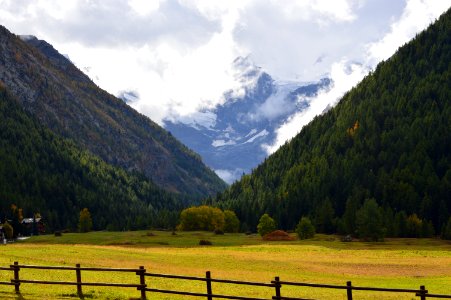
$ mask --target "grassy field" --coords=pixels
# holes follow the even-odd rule
[[[341,242],[338,237],[318,235],[314,240],[283,242],[266,242],[256,235],[232,234],[218,235],[202,232],[178,233],[174,236],[169,232],[136,231],[132,232],[95,232],[84,234],[65,234],[61,237],[41,236],[5,246],[0,246],[0,266],[7,266],[15,261],[25,264],[74,266],[77,262],[84,266],[134,268],[145,266],[148,272],[203,276],[207,270],[211,271],[213,278],[234,279],[269,283],[276,276],[280,276],[280,280],[344,285],[349,279],[353,285],[417,289],[423,284],[432,293],[451,294],[451,243],[434,239],[391,239],[381,243]],[[21,299],[76,299],[76,288],[72,286],[53,286],[22,284]],[[346,299],[346,291],[338,290],[303,288],[290,288],[283,286],[281,295],[319,299]],[[105,288],[83,287],[86,298],[103,299],[129,299],[139,297],[139,292],[132,288]],[[269,288],[213,284],[214,293],[270,298],[274,291]],[[169,279],[147,278],[147,284],[154,288],[170,289],[205,292],[204,283]],[[29,279],[75,281],[75,271],[45,271],[22,269],[20,278]],[[83,281],[138,283],[136,274],[82,272]],[[397,294],[354,291],[355,299],[415,299],[413,294]],[[13,286],[0,286],[0,299],[14,299]],[[148,294],[148,299],[194,299],[160,294]],[[12,275],[11,271],[0,271],[0,281],[9,281]],[[213,246],[198,246],[200,238],[212,241]]]

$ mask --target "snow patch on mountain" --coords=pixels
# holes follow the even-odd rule
[[[287,82],[273,80],[271,76],[255,65],[247,58],[237,58],[234,62],[236,80],[241,83],[240,88],[224,92],[224,101],[212,108],[203,108],[198,112],[183,116],[173,114],[164,120],[164,125],[173,135],[199,154],[207,165],[211,167],[222,179],[229,183],[240,178],[243,173],[248,173],[265,159],[269,155],[263,146],[273,144],[277,136],[276,130],[294,115],[308,108],[311,100],[320,90],[327,89],[332,82],[328,79],[323,79],[318,82]]]
[[[219,147],[231,145],[235,145],[236,143],[235,141],[231,140],[226,141],[224,140],[213,140],[212,145],[214,147]]]
[[[267,136],[270,133],[265,129],[263,130],[256,135],[244,142],[243,144],[255,142],[254,141],[257,139],[261,137]]]
[[[255,134],[256,132],[257,134],[257,130],[255,128],[251,130],[245,137],[246,138]]]
[[[200,111],[189,115],[179,116],[174,121],[179,122],[192,127],[196,129],[200,129],[201,127],[212,130],[215,125],[216,125],[216,121],[217,117],[215,113],[211,111]],[[174,118],[174,116],[171,117]]]

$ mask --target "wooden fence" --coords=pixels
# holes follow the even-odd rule
[[[261,300],[269,300],[267,299],[240,296],[238,295],[229,295],[213,294],[212,283],[222,283],[235,285],[256,286],[273,289],[274,295],[269,299],[278,300],[295,300],[312,299],[310,298],[295,298],[282,296],[282,286],[292,286],[331,289],[337,289],[346,290],[347,300],[353,300],[353,291],[367,291],[382,292],[405,293],[414,295],[422,300],[429,298],[442,298],[451,299],[451,295],[446,295],[430,294],[423,285],[418,289],[406,289],[384,288],[365,287],[355,286],[349,281],[344,285],[336,285],[305,283],[282,281],[279,277],[275,277],[270,283],[263,283],[243,281],[219,279],[211,278],[211,274],[208,270],[205,277],[199,277],[175,275],[152,273],[148,273],[142,265],[138,269],[127,268],[104,268],[82,267],[77,263],[75,267],[57,266],[20,265],[17,261],[8,267],[0,267],[0,271],[8,271],[13,272],[13,278],[8,282],[0,282],[0,285],[9,285],[14,286],[15,293],[20,294],[20,288],[22,284],[72,285],[77,287],[77,296],[84,299],[82,287],[87,286],[119,287],[134,288],[140,292],[140,299],[147,299],[148,294],[154,293],[175,294],[206,298],[209,300],[216,299]],[[149,288],[146,282],[146,277],[177,279],[193,281],[202,281],[206,283],[206,292],[204,293]],[[58,270],[75,271],[75,275],[76,281],[58,281],[26,280],[20,279],[20,271],[23,269]],[[90,271],[95,272],[127,272],[136,274],[138,283],[134,284],[123,283],[85,282],[82,281],[82,271],[86,272]]]

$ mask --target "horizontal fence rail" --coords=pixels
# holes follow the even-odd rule
[[[310,298],[289,297],[283,296],[281,291],[283,286],[291,286],[315,288],[346,290],[347,300],[353,300],[353,291],[391,292],[396,293],[406,293],[424,300],[431,298],[451,299],[451,295],[430,294],[423,285],[418,289],[407,289],[385,288],[355,286],[349,281],[344,285],[318,284],[297,282],[283,281],[277,276],[270,283],[266,283],[212,278],[210,271],[207,271],[205,277],[198,277],[168,274],[152,273],[146,272],[144,265],[137,268],[106,268],[82,267],[77,263],[75,267],[61,266],[52,266],[20,265],[17,261],[8,267],[0,267],[0,271],[13,272],[13,278],[8,282],[0,282],[0,285],[10,285],[14,287],[16,293],[20,295],[20,288],[22,284],[66,285],[77,287],[77,294],[80,298],[84,298],[82,287],[87,286],[135,288],[140,292],[140,299],[146,299],[148,293],[156,293],[181,295],[204,298],[208,300],[217,299],[258,300],[314,300]],[[275,295],[270,298],[260,298],[248,297],[240,295],[225,295],[213,293],[212,283],[219,283],[235,285],[254,286],[271,289]],[[206,293],[188,291],[170,290],[155,288],[150,288],[146,283],[147,277],[205,282]],[[20,271],[23,269],[75,271],[75,275],[76,281],[60,281],[28,280],[20,279]],[[139,282],[135,284],[131,283],[89,282],[82,282],[82,272],[126,272],[135,274]],[[147,282],[152,282],[149,278]]]

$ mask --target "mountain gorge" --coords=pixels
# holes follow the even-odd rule
[[[164,127],[189,147],[201,155],[205,163],[216,171],[226,182],[231,183],[241,177],[243,173],[249,173],[268,156],[267,147],[275,143],[276,135],[276,130],[292,115],[303,111],[309,107],[311,98],[315,96],[321,90],[326,89],[331,85],[331,81],[326,78],[314,83],[286,82],[278,82],[247,59],[239,57],[234,62],[234,68],[237,72],[236,79],[241,85],[239,91],[229,91],[224,94],[224,101],[212,109],[204,110],[188,116],[173,116],[166,119]]]
[[[447,11],[439,20],[399,50],[394,56],[382,63],[359,84],[347,93],[336,106],[304,127],[298,135],[268,158],[249,175],[245,176],[214,200],[217,205],[234,210],[247,228],[254,230],[261,215],[267,213],[274,217],[281,229],[293,229],[302,216],[311,216],[320,232],[331,232],[354,233],[355,228],[356,210],[368,199],[373,198],[381,209],[385,219],[385,231],[393,230],[393,223],[399,215],[414,215],[432,223],[438,233],[451,215],[451,60],[451,10]],[[355,223],[348,226],[341,226],[347,219]]]
[[[141,172],[156,184],[170,192],[180,194],[195,200],[217,193],[225,188],[225,183],[211,170],[203,164],[200,157],[178,141],[170,134],[146,117],[138,113],[120,100],[100,89],[65,57],[60,54],[48,43],[29,36],[20,38],[12,34],[5,27],[0,27],[0,80],[12,96],[16,98],[25,110],[56,134],[72,140],[80,149],[86,149],[106,162],[130,171]]]

